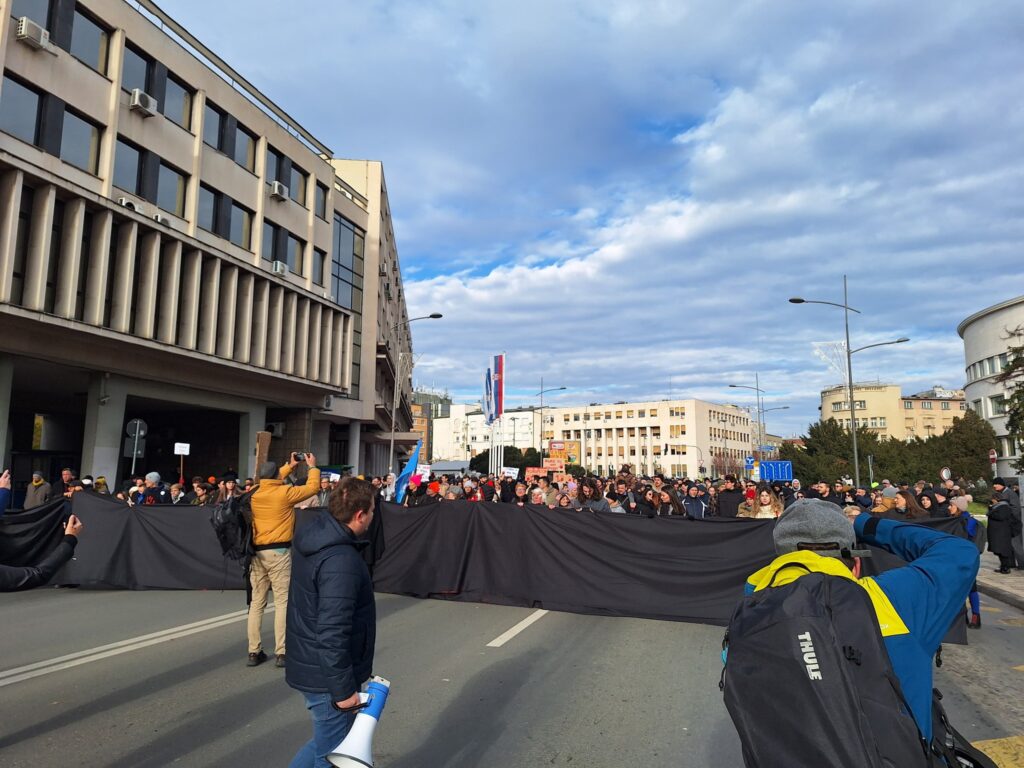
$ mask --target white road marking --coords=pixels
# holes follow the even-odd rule
[[[137,650],[154,645],[225,626],[246,619],[249,610],[242,610],[140,636],[82,651],[0,672],[0,687],[31,679],[40,676]],[[265,613],[272,613],[275,607],[271,605],[265,609]]]
[[[487,647],[501,647],[541,618],[548,613],[548,610],[542,609],[538,609],[532,614],[487,644]]]

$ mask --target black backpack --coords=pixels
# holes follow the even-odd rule
[[[870,599],[863,587],[850,580],[811,571],[801,564],[790,564],[809,573],[781,587],[771,586],[744,597],[731,619],[723,644],[727,658],[720,685],[725,704],[738,732],[746,768],[924,768],[932,763],[892,668]]]
[[[223,557],[242,562],[243,568],[247,568],[254,552],[253,547],[250,500],[253,491],[227,499],[215,505],[211,514],[210,521],[222,550]]]

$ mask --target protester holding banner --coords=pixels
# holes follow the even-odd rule
[[[46,584],[73,556],[83,524],[72,513],[64,527],[64,537],[54,550],[35,566],[17,567],[0,565],[0,592],[10,592],[30,589]],[[0,479],[1,483],[6,476],[7,487],[0,486],[0,509],[5,509],[9,492],[9,473],[5,472]]]

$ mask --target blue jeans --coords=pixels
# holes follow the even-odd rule
[[[343,713],[332,707],[332,696],[328,693],[310,693],[302,693],[313,720],[313,738],[300,749],[290,763],[288,768],[331,768],[325,757],[346,737],[355,719],[355,713]]]

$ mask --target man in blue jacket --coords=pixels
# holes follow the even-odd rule
[[[746,592],[751,593],[771,585],[782,586],[806,574],[807,570],[782,567],[797,562],[810,571],[848,578],[853,577],[867,592],[876,613],[892,666],[923,738],[930,744],[932,736],[932,660],[941,642],[964,603],[978,572],[979,555],[974,543],[920,525],[882,519],[866,513],[858,514],[849,525],[836,505],[824,501],[807,499],[795,502],[777,521],[773,536],[778,556],[772,563],[749,577]],[[860,558],[842,559],[839,552],[854,549],[855,535],[858,540],[891,552],[909,564],[871,577],[860,578]]]
[[[346,476],[328,498],[328,509],[320,511],[314,519],[295,530],[292,547],[292,568],[287,615],[287,637],[286,681],[302,693],[313,720],[313,738],[300,749],[290,764],[292,768],[327,767],[326,756],[348,735],[358,707],[360,686],[371,676],[375,641],[375,603],[371,578],[360,551],[367,543],[357,540],[368,532],[374,511],[374,489],[369,482]]]

